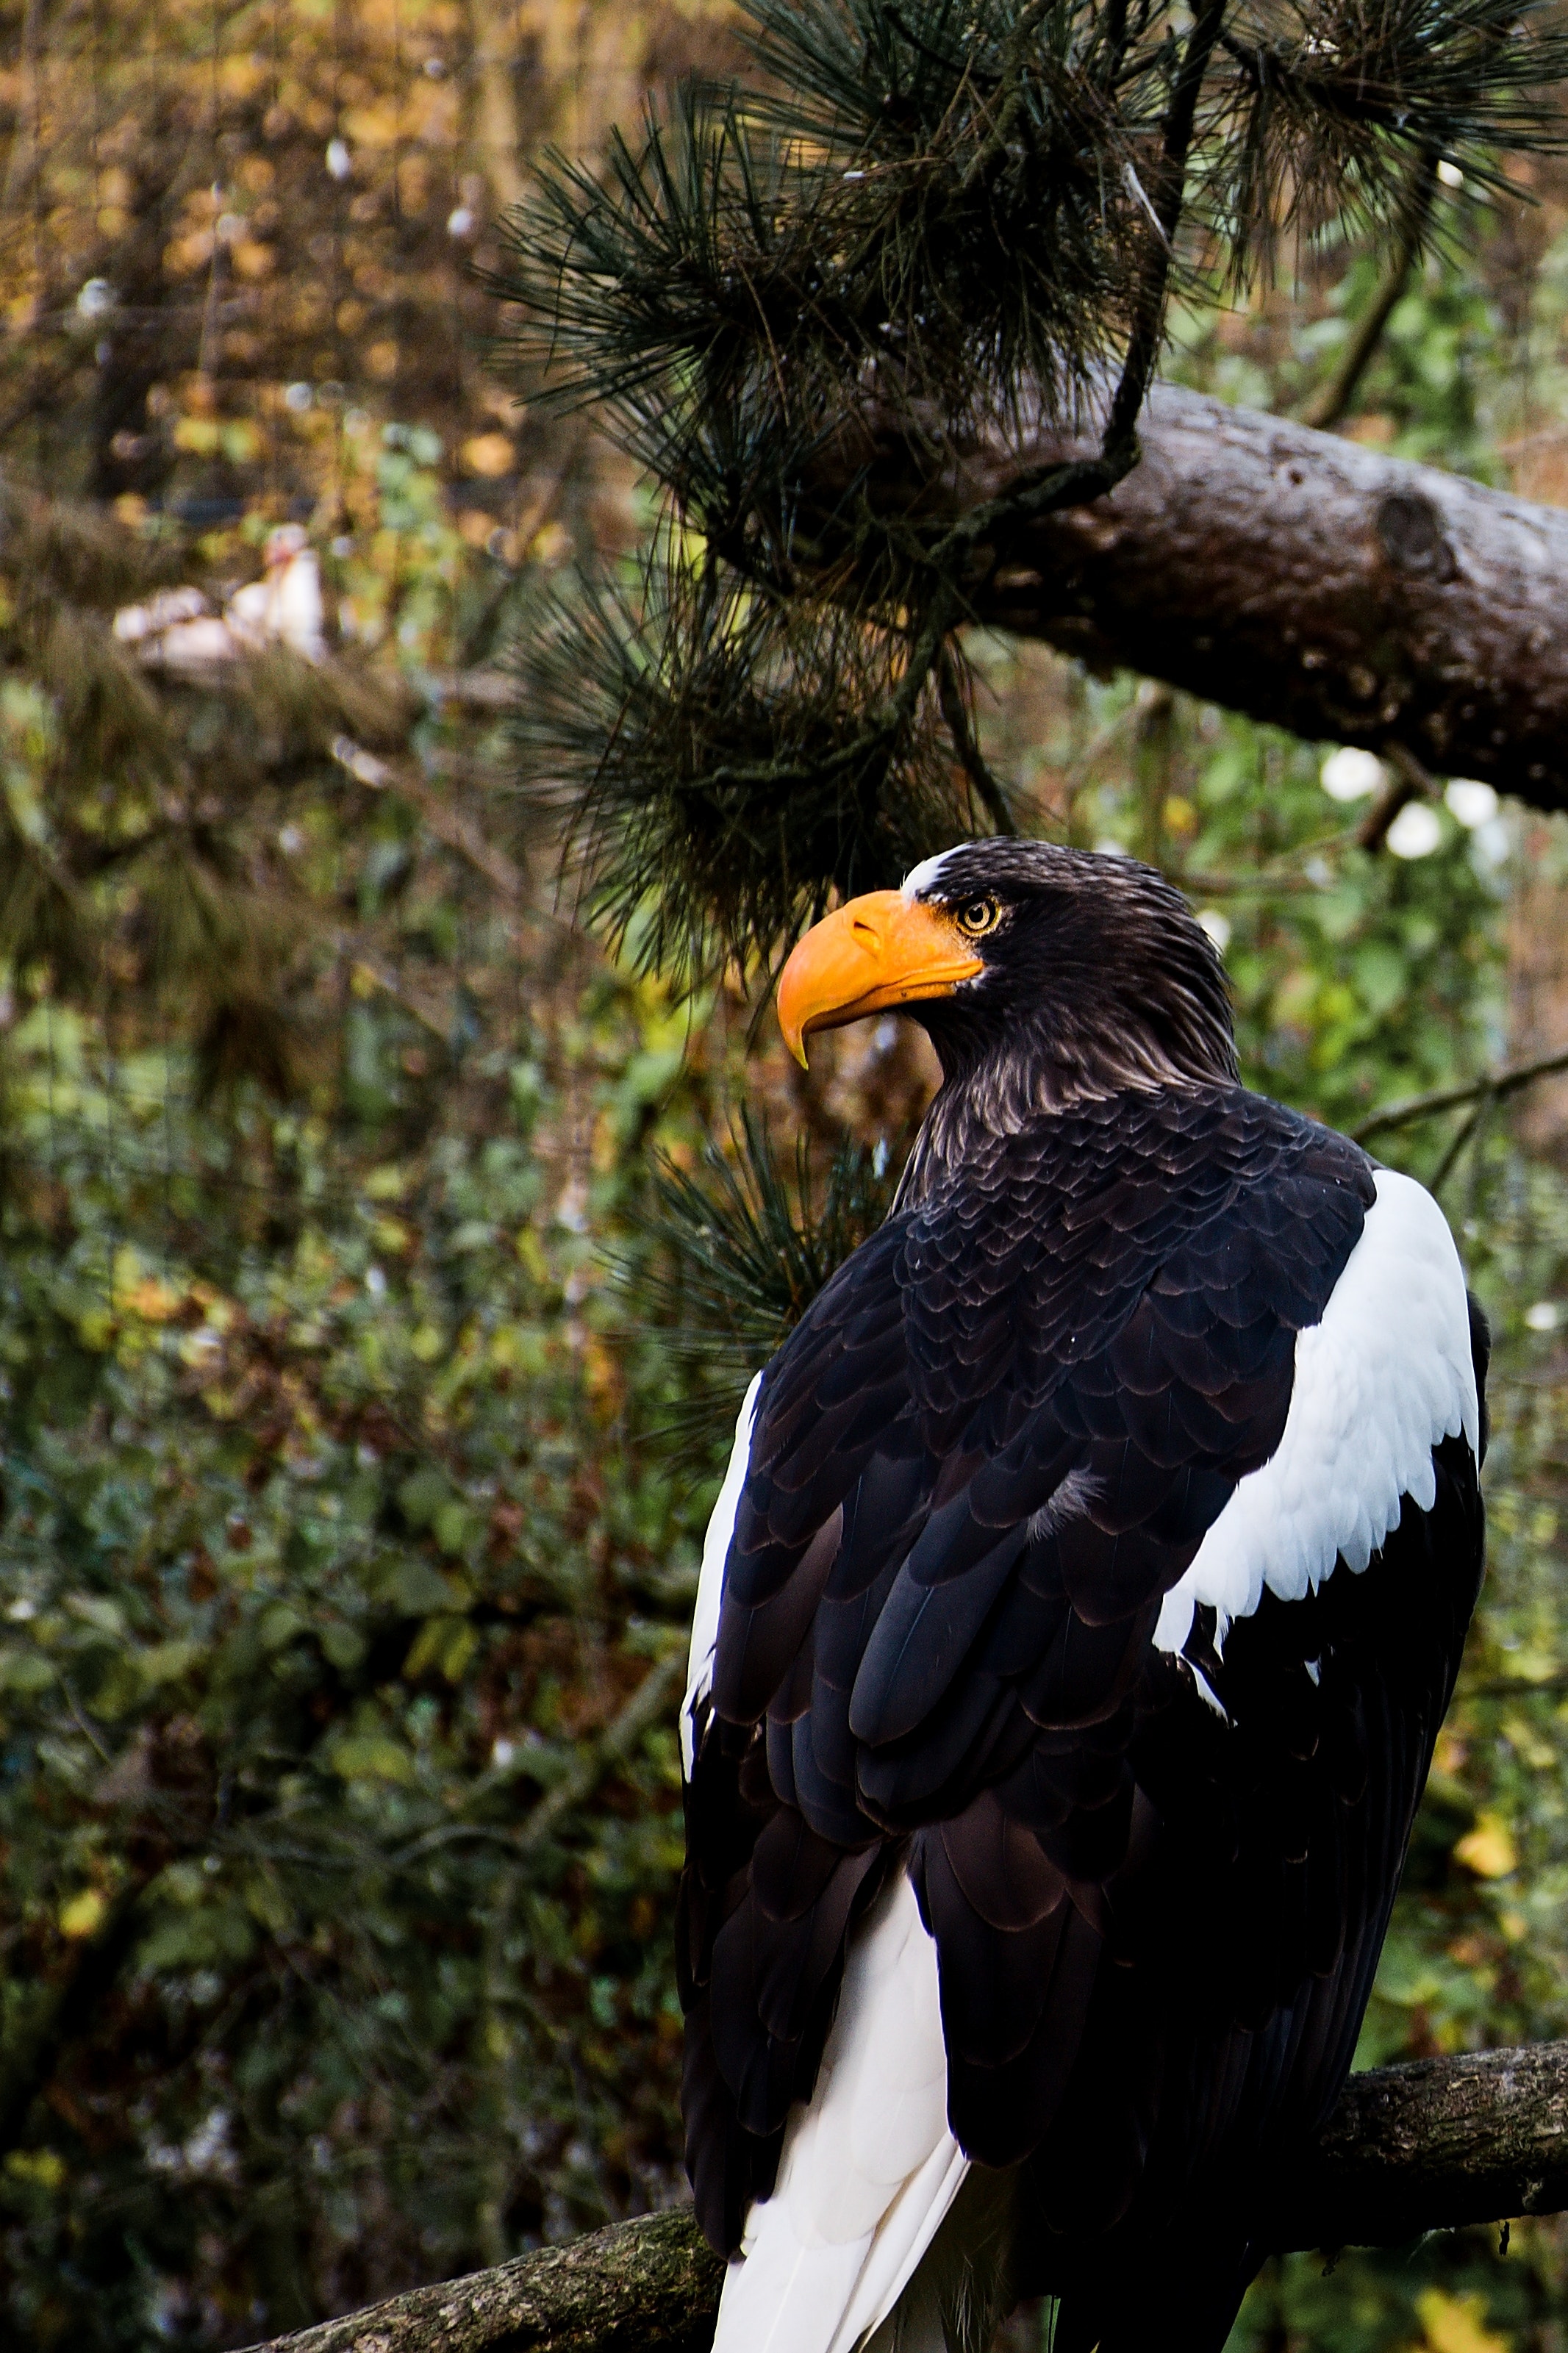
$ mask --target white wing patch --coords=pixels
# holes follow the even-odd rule
[[[693,1771],[695,1734],[691,1711],[710,1687],[726,1563],[739,1503],[749,1465],[749,1450],[757,1398],[763,1377],[761,1371],[752,1377],[736,1420],[734,1443],[727,1471],[706,1530],[689,1647],[688,1685],[680,1717],[680,1736],[684,1775],[689,1781]]]
[[[1432,1451],[1442,1438],[1463,1433],[1479,1451],[1479,1412],[1463,1271],[1442,1210],[1422,1187],[1396,1171],[1378,1170],[1374,1204],[1318,1324],[1297,1335],[1294,1384],[1284,1435],[1272,1459],[1241,1480],[1182,1579],[1165,1597],[1153,1639],[1163,1651],[1181,1651],[1199,1603],[1216,1609],[1218,1645],[1231,1622],[1256,1611],[1265,1586],[1282,1599],[1301,1599],[1331,1576],[1339,1558],[1358,1574],[1399,1521],[1403,1496],[1429,1510],[1436,1495]]]
[[[947,2074],[934,1943],[925,1931],[910,1882],[900,1872],[858,1928],[847,1954],[839,2003],[809,2105],[791,2112],[774,2193],[751,2209],[742,2252],[728,2266],[713,2353],[848,2353],[889,2315],[947,2213],[970,2165],[947,2126]]]

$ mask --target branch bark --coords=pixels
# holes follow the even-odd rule
[[[1142,462],[1093,505],[1041,516],[1017,534],[971,593],[974,618],[1016,634],[1044,638],[1097,668],[1127,667],[1307,737],[1407,752],[1441,775],[1476,775],[1545,810],[1568,806],[1568,512],[1540,506],[1301,426],[1163,385],[1155,387],[1141,424]],[[1093,447],[1043,430],[1021,447],[977,441],[918,501],[928,518],[965,514],[1003,494],[1013,479]],[[905,506],[921,471],[902,437],[889,427],[871,455],[866,486],[879,507]]]
[[[1311,2158],[1279,2190],[1274,2242],[1285,2249],[1400,2244],[1426,2232],[1558,2211],[1568,2206],[1568,2042],[1554,2042],[1409,2063],[1352,2076]]]
[[[1568,2209],[1568,2042],[1399,2065],[1352,2077],[1316,2149],[1278,2189],[1269,2242],[1281,2249],[1399,2244],[1426,2232]],[[722,2270],[686,2211],[631,2221],[445,2285],[425,2288],[257,2348],[257,2353],[700,2353],[710,2341]]]

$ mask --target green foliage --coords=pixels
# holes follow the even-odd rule
[[[117,612],[204,567],[199,549],[155,532],[135,533],[93,512],[12,493],[0,565],[0,961],[24,1003],[61,997],[96,1006],[110,985],[194,1048],[205,1090],[254,1076],[284,1099],[307,1082],[322,1049],[309,871],[289,851],[301,809],[348,811],[356,797],[342,758],[405,751],[417,726],[419,706],[407,691],[346,662],[311,662],[285,645],[168,670],[145,664],[113,625]],[[253,567],[258,531],[228,553]],[[405,551],[398,567],[406,575],[430,569]]]
[[[252,1110],[229,1137],[211,1129],[163,1053],[110,1062],[100,1033],[56,1006],[18,1022],[5,1041],[6,1168],[0,1259],[0,2268],[7,2341],[143,2348],[168,2330],[230,2342],[256,2312],[276,2326],[669,2196],[676,2181],[669,1906],[680,1850],[678,1757],[663,1721],[542,1839],[529,1818],[656,1662],[681,1646],[695,1557],[694,1499],[635,1450],[641,1412],[626,1379],[657,1393],[651,1349],[608,1354],[589,1297],[595,1263],[550,1159],[562,1084],[593,1089],[613,1123],[638,1025],[617,998],[613,1047],[538,1032],[493,1070],[482,1114],[388,1159],[377,1132]],[[662,1051],[654,1007],[640,1051]]]

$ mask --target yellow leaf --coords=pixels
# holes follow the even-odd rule
[[[470,437],[461,444],[460,457],[464,470],[471,474],[492,479],[501,477],[511,471],[515,462],[512,442],[505,433],[494,431]]]
[[[1455,1858],[1480,1878],[1497,1879],[1513,1873],[1517,1863],[1516,1847],[1509,1826],[1494,1814],[1483,1814],[1470,1831],[1454,1848]]]
[[[13,2150],[7,2153],[5,2162],[5,2171],[15,2179],[35,2184],[47,2191],[57,2191],[66,2179],[67,2168],[63,2158],[53,2149],[45,2148],[35,2150]]]
[[[70,1939],[86,1939],[95,1935],[102,1923],[108,1909],[106,1899],[100,1890],[90,1887],[83,1890],[62,1905],[58,1917],[58,1924],[62,1935]]]
[[[409,1651],[402,1671],[406,1679],[416,1680],[435,1667],[449,1683],[458,1683],[478,1644],[479,1636],[464,1619],[452,1616],[437,1616],[426,1620]]]
[[[221,86],[227,96],[242,101],[253,95],[268,79],[268,65],[264,54],[243,50],[230,54],[223,59],[219,72]]]
[[[170,275],[176,277],[189,275],[211,263],[215,240],[209,229],[195,231],[174,239],[165,249],[163,257],[165,268]]]
[[[176,422],[173,437],[176,448],[201,456],[215,456],[219,449],[223,430],[218,421],[208,417],[181,417]]]
[[[402,134],[403,127],[400,111],[394,98],[346,109],[342,118],[342,130],[347,139],[354,144],[383,147],[394,145]]]
[[[1432,2353],[1510,2353],[1510,2339],[1484,2327],[1485,2302],[1481,2295],[1452,2296],[1434,2287],[1419,2294],[1415,2302]]]
[[[179,1312],[182,1303],[181,1294],[156,1277],[150,1277],[132,1286],[119,1302],[121,1309],[153,1324],[169,1321]]]

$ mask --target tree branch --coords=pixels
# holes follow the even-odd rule
[[[541,1798],[520,1826],[511,1843],[518,1855],[531,1852],[551,1837],[559,1824],[583,1805],[597,1788],[636,1748],[645,1734],[666,1718],[669,1704],[685,1679],[687,1662],[684,1651],[677,1649],[651,1666],[632,1695],[571,1770]]]
[[[682,2211],[616,2225],[563,2247],[548,2248],[452,2283],[415,2290],[362,2312],[268,2342],[256,2353],[702,2353],[710,2342],[723,2267],[703,2241],[689,2211]]]
[[[1543,809],[1568,802],[1568,515],[1274,417],[1159,385],[1140,420],[1142,462],[1094,504],[1038,514],[1007,531],[999,564],[968,590],[973,619],[1050,642],[1098,668],[1126,667],[1307,737],[1360,744],[1389,756],[1401,746],[1438,775],[1478,775]],[[889,419],[873,447],[843,453],[878,505],[932,519],[995,516],[1009,485],[1094,448],[1043,427],[1021,447],[980,440],[961,450],[933,488],[929,463]]]
[[[1549,1055],[1489,1073],[1477,1080],[1400,1100],[1373,1113],[1354,1130],[1354,1140],[1360,1142],[1432,1115],[1466,1105],[1505,1098],[1540,1079],[1568,1071],[1568,1050],[1557,1050]]]
[[[1271,2235],[1282,2249],[1400,2244],[1426,2232],[1563,2211],[1568,2204],[1568,2043],[1560,2042],[1408,2063],[1352,2076],[1312,2157],[1281,2189],[1274,2206],[1280,2219]]]
[[[1164,331],[1166,298],[1174,242],[1185,196],[1187,165],[1203,86],[1224,26],[1228,0],[1200,0],[1182,54],[1163,129],[1159,173],[1151,216],[1142,283],[1134,302],[1132,327],[1118,385],[1109,410],[1102,448],[1110,459],[1133,445]]]
[[[1268,2239],[1279,2249],[1400,2244],[1424,2232],[1568,2208],[1568,2042],[1399,2065],[1352,2077],[1315,2151],[1278,2187]],[[269,2342],[257,2353],[700,2353],[710,2341],[722,2270],[684,2211],[620,2224],[564,2247],[543,2250],[456,2283],[416,2290],[359,2314]]]
[[[1364,312],[1352,328],[1337,364],[1328,379],[1300,407],[1300,422],[1311,427],[1327,430],[1338,425],[1348,411],[1394,308],[1404,293],[1426,229],[1435,188],[1437,156],[1426,153],[1415,164],[1402,211],[1399,237]]]

